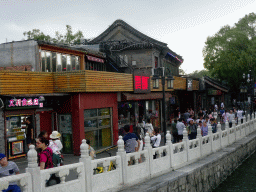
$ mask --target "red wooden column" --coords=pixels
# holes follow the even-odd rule
[[[79,93],[74,95],[73,95],[71,99],[71,107],[72,119],[73,137],[73,147],[74,155],[80,155],[80,146],[83,138],[84,139],[85,139],[84,128],[84,110],[81,106],[81,94]]]

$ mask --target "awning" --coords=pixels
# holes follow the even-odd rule
[[[91,61],[97,62],[104,63],[104,60],[96,57],[90,56],[87,55],[87,59]]]
[[[218,86],[213,83],[212,83],[209,81],[205,79],[205,82],[214,87],[217,89],[221,90],[225,92],[228,92],[228,90],[220,87],[221,86]]]
[[[156,93],[140,94],[124,93],[123,94],[123,99],[128,101],[129,100],[147,100],[162,99],[163,97],[163,93],[161,92],[154,92]],[[171,93],[165,93],[166,101],[168,101],[172,95]]]

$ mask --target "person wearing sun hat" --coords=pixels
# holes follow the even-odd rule
[[[60,140],[61,134],[57,131],[53,131],[51,135],[50,136],[50,140],[51,138],[49,146],[52,150],[55,155],[54,156],[54,165],[55,163],[58,167],[59,166],[63,164],[63,156],[61,154],[61,150],[63,147],[63,146]]]
[[[0,178],[2,177],[14,175],[19,174],[19,169],[15,162],[11,161],[8,161],[6,156],[2,153],[0,153]],[[16,182],[10,182],[8,187],[5,191],[4,189],[3,192],[15,191],[16,192],[21,192],[21,190],[19,186],[18,186]]]
[[[49,146],[53,149],[53,153],[60,154],[62,153],[60,152],[63,147],[63,146],[60,140],[61,134],[57,131],[53,131],[51,135],[50,134],[51,141],[50,139],[50,144]]]

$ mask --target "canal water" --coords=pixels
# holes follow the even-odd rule
[[[213,191],[215,192],[239,192],[256,191],[256,153],[254,153],[247,159],[224,181]]]

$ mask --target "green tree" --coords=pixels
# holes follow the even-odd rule
[[[228,25],[222,27],[214,36],[208,37],[203,49],[204,63],[204,67],[209,71],[212,76],[222,81],[226,81],[231,89],[231,91],[238,92],[242,81],[243,81],[242,76],[243,73],[247,73],[251,70],[256,72],[255,68],[256,66],[256,17],[255,13],[251,13],[242,18],[232,27]]]
[[[31,31],[27,31],[22,34],[28,38],[26,39],[31,39],[45,41],[55,43],[75,44],[76,44],[80,43],[80,39],[84,37],[82,31],[78,30],[77,32],[73,34],[72,28],[70,25],[66,25],[66,34],[64,35],[57,31],[55,33],[55,37],[51,37],[48,35],[46,35],[38,29],[34,29]]]
[[[201,78],[204,76],[207,76],[212,77],[209,71],[207,70],[196,70],[191,73],[187,75],[190,77],[199,78]]]

